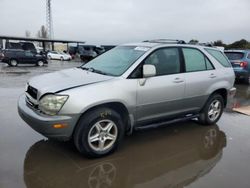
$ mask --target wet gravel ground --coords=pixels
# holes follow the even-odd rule
[[[111,155],[104,158],[92,160],[82,157],[70,143],[58,142],[48,140],[34,131],[21,120],[17,113],[16,103],[19,95],[23,93],[25,82],[31,77],[37,75],[80,65],[81,63],[52,61],[47,67],[37,67],[25,66],[12,68],[0,63],[0,184],[0,188],[51,188],[82,187],[86,188],[117,187],[155,188],[178,187],[208,188],[215,187],[246,188],[250,187],[249,179],[250,167],[250,117],[233,112],[228,108],[217,125],[206,127],[200,126],[191,121],[182,123],[173,124],[166,127],[144,131],[136,132],[131,136],[125,138],[124,142],[118,151]],[[250,90],[248,85],[237,84],[238,93],[228,107],[250,105]]]

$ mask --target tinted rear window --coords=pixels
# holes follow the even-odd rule
[[[231,65],[227,58],[226,57],[223,52],[217,50],[211,49],[207,49],[209,48],[205,49],[208,53],[214,57],[219,63],[225,67],[231,67]]]
[[[239,60],[243,58],[244,57],[244,53],[240,52],[225,52],[225,54],[228,58],[230,60]]]

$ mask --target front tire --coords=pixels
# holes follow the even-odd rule
[[[41,67],[44,66],[44,62],[41,60],[40,59],[37,63],[37,66]]]
[[[74,133],[74,143],[79,152],[90,158],[102,157],[103,156],[112,153],[118,146],[121,142],[124,136],[124,124],[120,115],[115,111],[109,108],[98,108],[100,109],[93,110],[84,115],[80,120],[78,124]]]
[[[217,94],[210,96],[206,104],[202,110],[198,119],[199,123],[200,123],[203,125],[212,125],[216,123],[220,118],[223,112],[224,106],[224,101],[221,95]]]
[[[18,65],[18,61],[14,59],[11,59],[9,65],[15,67]]]

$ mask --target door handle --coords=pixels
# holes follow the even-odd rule
[[[215,78],[217,76],[213,73],[212,72],[209,76],[209,78]]]
[[[184,82],[184,80],[178,77],[174,79],[173,82],[176,83],[180,83]]]

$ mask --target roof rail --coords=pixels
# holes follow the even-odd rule
[[[205,46],[209,47],[213,47],[215,46],[211,43],[198,43],[195,45]]]
[[[187,43],[183,40],[168,39],[155,39],[151,40],[146,40],[142,42],[160,43],[163,43],[166,44],[164,43],[169,44],[185,44]]]

